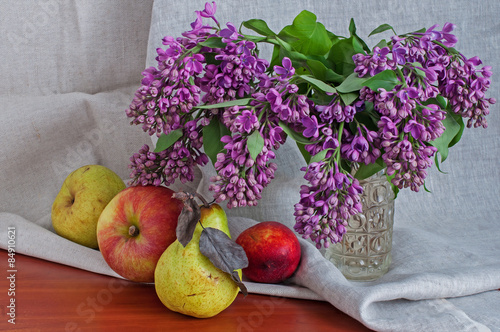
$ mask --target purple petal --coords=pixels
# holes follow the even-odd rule
[[[448,22],[444,24],[442,31],[442,33],[449,33],[455,29],[456,25],[449,22]]]

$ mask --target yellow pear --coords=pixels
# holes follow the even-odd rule
[[[52,220],[52,224],[57,234],[72,241],[91,248],[98,248],[96,230],[99,217],[102,211],[113,197],[126,187],[125,183],[118,175],[108,168],[100,165],[88,165],[79,168],[68,175],[54,201],[51,214]]]
[[[234,282],[229,274],[222,271],[213,265],[211,261],[200,252],[199,243],[203,228],[198,222],[192,239],[185,247],[177,240],[172,243],[160,257],[155,270],[155,287],[158,297],[166,307],[173,311],[199,318],[208,318],[216,315],[228,307],[235,299],[239,291],[238,285]],[[209,207],[201,206],[201,216],[200,220],[204,228],[210,227],[218,229],[230,236],[227,220],[224,210],[218,204],[213,204]],[[241,279],[241,270],[238,271]]]

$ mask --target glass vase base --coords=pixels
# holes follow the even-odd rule
[[[348,279],[352,281],[374,281],[386,274],[389,269],[391,262],[391,255],[390,253],[377,256],[364,257],[343,255],[339,255],[328,249],[325,254],[325,258],[332,262],[336,266],[337,266],[343,275]]]

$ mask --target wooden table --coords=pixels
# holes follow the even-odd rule
[[[370,331],[359,322],[325,302],[293,299],[251,294],[245,298],[240,294],[232,305],[217,316],[207,319],[197,319],[170,311],[158,299],[153,285],[130,282],[19,254],[15,254],[15,272],[9,272],[7,251],[0,249],[0,259],[3,272],[0,284],[1,313],[0,330],[29,331],[136,331],[144,332],[155,331],[244,331]],[[8,323],[11,299],[15,299],[15,325]]]

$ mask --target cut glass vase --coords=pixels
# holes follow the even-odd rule
[[[364,190],[361,196],[363,212],[350,218],[348,222],[347,230],[341,242],[331,245],[325,252],[325,257],[338,267],[345,277],[350,280],[365,281],[372,281],[378,279],[388,271],[391,263],[392,238],[394,218],[394,194],[391,185],[387,180],[384,170],[360,182]]]

